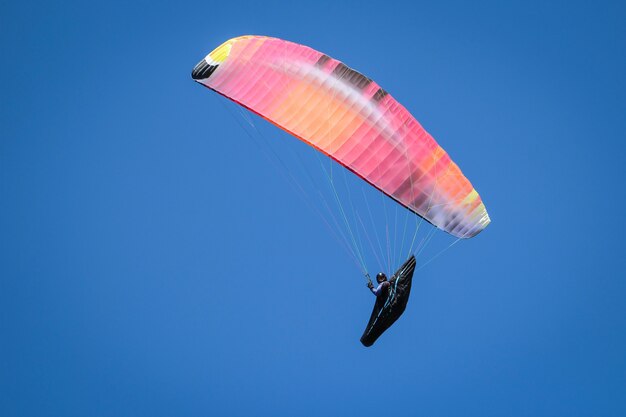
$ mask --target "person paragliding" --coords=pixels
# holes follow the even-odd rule
[[[361,338],[361,343],[367,347],[371,346],[380,336],[384,332],[401,316],[405,309],[409,299],[412,280],[416,264],[415,256],[411,256],[398,270],[389,280],[383,272],[377,274],[376,279],[379,286],[375,287],[372,282],[368,281],[368,287],[376,297],[376,301],[369,321]]]

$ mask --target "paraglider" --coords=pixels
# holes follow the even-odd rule
[[[368,286],[377,297],[370,319],[360,340],[363,345],[367,347],[371,346],[385,330],[386,330],[401,316],[405,309],[409,298],[413,274],[415,270],[416,262],[415,257],[411,256],[388,281],[386,277],[382,272],[377,275],[378,287],[374,289],[373,283],[368,282]]]
[[[426,220],[436,227],[460,239],[470,238],[481,232],[490,222],[485,206],[473,186],[447,154],[406,109],[374,81],[333,58],[306,46],[275,38],[260,36],[242,36],[228,40],[210,53],[196,65],[191,74],[194,80],[264,118],[332,159],[407,209]],[[402,314],[408,300],[416,258],[411,257],[385,285],[385,301],[379,296],[362,341],[368,347]]]

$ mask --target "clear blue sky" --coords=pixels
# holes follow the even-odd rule
[[[553,416],[626,416],[626,297],[624,235],[626,133],[626,9],[623,2],[311,2],[11,2],[0,4],[0,413],[4,416]],[[418,272],[405,316],[371,349],[358,342],[373,301],[358,270],[315,216],[227,111],[224,100],[193,82],[189,74],[196,62],[225,39],[244,34],[270,35],[306,44],[339,59],[377,81],[407,107],[451,154],[482,194],[494,222],[477,238],[458,244]],[[290,139],[271,125],[257,121],[267,138]]]

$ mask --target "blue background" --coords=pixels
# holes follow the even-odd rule
[[[626,9],[623,2],[353,2],[56,2],[10,2],[0,4],[0,416],[358,416],[400,415],[449,416],[626,416],[626,284],[624,280],[624,171],[626,118]],[[455,245],[416,274],[411,301],[403,318],[369,350],[358,343],[373,301],[352,261],[230,114],[224,99],[192,82],[189,71],[201,58],[226,39],[244,34],[270,35],[306,44],[337,58],[374,79],[404,104],[453,156],[480,192],[494,221],[479,237]],[[265,137],[290,139],[275,127],[255,119]]]

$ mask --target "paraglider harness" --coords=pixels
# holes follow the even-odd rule
[[[386,297],[378,296],[368,323],[364,332],[360,340],[363,345],[367,347],[371,346],[383,332],[387,330],[403,313],[406,307],[410,293],[412,278],[416,264],[415,256],[411,256],[396,272],[389,281],[390,285]],[[368,275],[369,282],[372,283]]]

